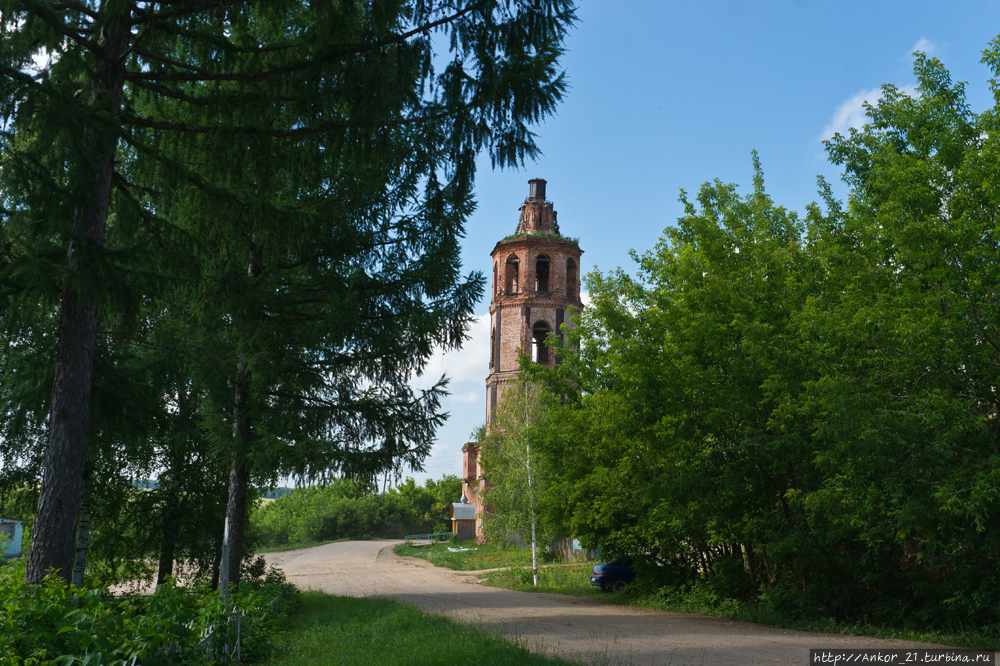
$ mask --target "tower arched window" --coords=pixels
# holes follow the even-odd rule
[[[572,259],[568,259],[566,263],[566,297],[569,299],[574,299],[577,295],[577,288],[578,278],[577,267]]]
[[[545,343],[550,331],[548,324],[544,322],[537,322],[532,329],[532,360],[537,363],[544,364],[548,364],[549,354],[549,349]]]
[[[516,255],[513,255],[507,259],[505,270],[505,292],[508,294],[514,294],[519,292],[519,261]]]
[[[544,255],[540,255],[536,258],[535,277],[535,291],[545,293],[549,292],[549,258]]]
[[[499,285],[498,270],[498,264],[499,263],[495,262],[493,268],[493,281],[492,283],[493,293],[497,293]]]

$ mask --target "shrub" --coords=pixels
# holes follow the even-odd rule
[[[137,657],[144,666],[194,665],[225,662],[222,645],[232,639],[226,626],[227,612],[221,594],[207,590],[195,591],[179,587],[169,580],[148,597],[113,597],[106,589],[69,587],[60,577],[49,576],[43,585],[29,585],[24,579],[24,561],[0,569],[0,666],[72,666],[76,664],[91,666],[119,666]],[[273,568],[256,578],[250,578],[230,604],[242,613],[241,639],[243,661],[252,661],[266,655],[277,633],[278,624],[284,612],[297,599],[297,593],[280,572]],[[214,631],[214,640],[205,642],[203,636]]]

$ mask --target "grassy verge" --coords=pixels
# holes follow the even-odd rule
[[[269,547],[262,548],[255,551],[257,554],[283,552],[301,549],[342,542],[351,540],[347,538],[342,538],[326,541],[295,544],[290,544],[282,546],[267,548]]]
[[[557,567],[539,568],[539,584],[536,588],[533,584],[533,576],[530,567],[525,567],[487,573],[478,576],[487,585],[520,591],[568,594],[616,602],[623,595],[613,595],[589,584],[589,574],[593,567],[593,563],[586,563]]]
[[[770,608],[719,597],[703,586],[691,586],[680,588],[647,589],[634,585],[621,594],[605,593],[588,582],[593,563],[539,569],[539,586],[533,586],[529,551],[518,549],[504,549],[494,546],[479,546],[477,550],[461,553],[448,552],[446,544],[427,547],[413,547],[403,544],[394,550],[399,555],[420,557],[436,565],[466,571],[505,567],[515,567],[478,576],[486,585],[519,591],[557,593],[590,598],[608,603],[641,607],[664,611],[707,615],[803,631],[843,634],[995,650],[1000,650],[1000,641],[996,636],[976,630],[932,631],[922,629],[879,626],[866,623],[845,623],[830,619],[812,619],[790,618]]]
[[[387,600],[335,597],[316,592],[307,592],[302,594],[303,606],[289,616],[287,629],[267,666],[394,666],[427,665],[454,666],[470,664],[493,666],[511,665],[550,666],[568,665],[572,662],[538,656],[499,637],[431,615],[425,614],[414,608]]]
[[[477,545],[472,540],[458,543],[458,547],[471,549],[464,552],[451,552],[448,547],[455,548],[455,544],[436,544],[432,546],[414,546],[404,543],[395,547],[394,551],[397,555],[418,557],[426,560],[437,566],[463,571],[473,571],[496,568],[531,566],[531,550],[510,547],[504,548],[491,544]],[[539,551],[539,565],[544,563],[543,552]]]
[[[486,585],[519,591],[559,593],[591,598],[613,604],[635,606],[670,612],[707,615],[803,631],[840,634],[931,643],[960,647],[1000,650],[1000,641],[979,631],[960,631],[950,632],[879,626],[866,623],[849,624],[832,619],[820,620],[808,620],[786,617],[770,608],[743,603],[736,600],[719,598],[704,587],[668,588],[652,591],[633,586],[620,594],[606,593],[588,583],[591,564],[568,567],[541,569],[539,573],[539,587],[533,587],[531,569],[516,569],[492,572],[478,576]]]

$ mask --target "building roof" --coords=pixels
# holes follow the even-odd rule
[[[455,520],[475,520],[476,516],[475,507],[473,504],[459,503],[452,503],[452,518]]]

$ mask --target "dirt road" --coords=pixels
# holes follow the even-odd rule
[[[615,605],[564,595],[516,592],[479,585],[474,575],[435,567],[420,559],[396,556],[391,550],[398,541],[339,542],[303,550],[267,554],[267,561],[282,568],[291,582],[304,589],[314,589],[337,595],[390,598],[516,639],[531,649],[593,664],[741,666],[747,664],[806,665],[810,648],[874,648],[896,650],[919,647],[914,643],[799,632],[703,616],[661,612]]]

